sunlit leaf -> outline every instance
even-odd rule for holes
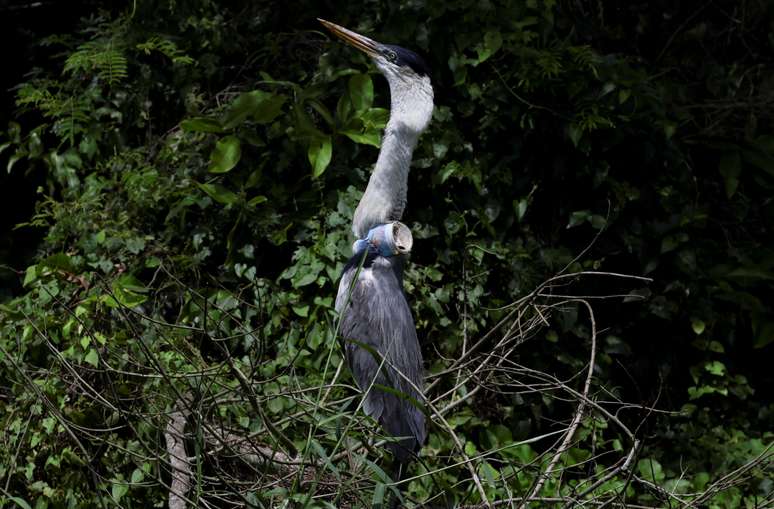
[[[84,357],[84,361],[95,367],[98,367],[99,363],[99,357],[97,351],[94,349],[90,349],[86,356]]]
[[[343,131],[340,133],[349,138],[357,143],[369,145],[376,147],[380,147],[381,134],[377,132],[362,133],[358,133],[349,131]]]
[[[308,158],[313,170],[313,177],[319,177],[326,169],[331,161],[332,153],[332,144],[330,136],[327,136],[323,138],[313,140],[310,145],[308,151]]]
[[[111,494],[115,503],[119,502],[128,491],[129,490],[129,486],[123,483],[114,481],[111,490]]]
[[[713,361],[705,364],[704,369],[711,374],[715,376],[724,376],[726,372],[726,367],[722,362],[718,361]]]
[[[234,204],[239,201],[239,196],[222,185],[220,184],[197,184],[199,188],[200,188],[212,198],[219,203],[226,205]]]
[[[226,136],[217,142],[215,147],[210,156],[210,164],[208,170],[212,173],[226,173],[233,169],[239,161],[241,157],[241,147],[240,140],[234,136]]]
[[[350,100],[356,112],[363,111],[371,107],[373,100],[373,83],[369,75],[365,74],[357,74],[350,77],[348,88]]]
[[[362,121],[365,128],[368,129],[380,130],[385,127],[389,119],[389,110],[382,108],[370,108],[357,116]]]

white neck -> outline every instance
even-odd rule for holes
[[[364,194],[355,212],[353,220],[353,232],[357,238],[364,238],[369,230],[376,225],[401,219],[407,200],[407,179],[413,152],[420,135],[428,125],[433,109],[433,94],[429,79],[424,78],[417,88],[416,81],[408,82],[388,75],[391,92],[391,114],[384,133],[378,158]]]

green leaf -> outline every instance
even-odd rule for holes
[[[32,265],[27,268],[25,273],[25,277],[23,281],[23,287],[26,287],[37,279],[38,277],[37,265]]]
[[[696,335],[700,335],[704,332],[705,328],[705,324],[702,320],[698,319],[692,319],[691,324],[693,330]]]
[[[118,303],[124,306],[132,308],[144,303],[148,298],[143,293],[147,293],[147,288],[136,278],[130,274],[125,274],[115,280],[112,286],[113,296]]]
[[[215,119],[206,117],[197,117],[189,119],[183,120],[180,124],[181,129],[187,132],[222,133],[224,130],[219,121]]]
[[[517,218],[520,222],[522,220],[527,210],[528,204],[527,199],[522,199],[514,203],[517,214]]]
[[[282,398],[278,397],[271,397],[267,402],[267,406],[272,413],[277,414],[283,411],[284,406]]]
[[[458,174],[462,172],[462,168],[461,164],[457,161],[451,161],[444,166],[441,170],[439,176],[441,185],[452,176]]]
[[[252,115],[252,119],[259,124],[264,124],[272,122],[282,113],[282,107],[286,100],[285,96],[272,94],[261,101],[255,109]]]
[[[570,219],[567,226],[568,229],[579,225],[591,219],[591,212],[588,210],[581,210],[577,211],[571,213]]]
[[[308,158],[313,170],[313,177],[315,178],[320,176],[326,169],[331,161],[332,153],[332,144],[330,136],[327,136],[321,139],[315,139],[310,145],[308,151]]]
[[[239,95],[231,104],[223,119],[223,125],[224,129],[229,130],[241,124],[251,117],[255,121],[260,124],[272,122],[282,111],[282,106],[286,100],[285,96],[277,95],[259,90],[254,90]]]
[[[754,313],[752,322],[753,328],[753,348],[758,349],[763,348],[774,342],[774,322],[767,320],[767,315],[764,313]]]
[[[674,135],[676,131],[676,125],[673,123],[669,122],[665,122],[663,125],[664,134],[666,138],[667,139],[671,139]]]
[[[326,106],[317,100],[310,100],[306,103],[310,106],[323,118],[330,128],[335,128],[336,123],[331,113]]]
[[[331,471],[338,480],[341,480],[341,476],[339,470],[333,463],[325,451],[322,447],[317,440],[311,440],[310,444],[312,450],[318,457],[322,459],[325,465],[327,470]]]
[[[726,277],[731,278],[743,278],[769,280],[774,280],[774,272],[772,272],[762,268],[754,266],[746,266],[744,267],[740,267],[731,271],[726,274]]]
[[[115,502],[119,502],[128,491],[130,487],[126,484],[125,484],[114,481],[111,491],[112,496]]]
[[[366,130],[380,130],[385,127],[389,119],[389,110],[382,108],[369,108],[368,110],[360,114],[358,117],[363,123]]]
[[[577,148],[582,137],[583,132],[581,127],[573,123],[568,126],[568,134],[575,147]]]
[[[362,144],[370,145],[376,147],[380,147],[381,133],[379,132],[375,132],[359,133],[351,131],[340,131],[340,134],[344,135],[357,143]]]
[[[248,201],[247,204],[250,207],[252,207],[265,202],[268,200],[266,196],[262,195],[258,195]]]
[[[713,361],[705,364],[704,369],[714,376],[724,376],[726,373],[726,367],[722,362],[718,361]]]
[[[255,91],[251,92],[243,93],[233,100],[222,120],[223,127],[228,130],[232,129],[247,120],[254,112],[262,98],[264,92],[260,91]]]
[[[9,158],[6,169],[9,175],[14,165],[20,160],[27,155],[25,151],[18,150]]]
[[[217,142],[215,147],[210,157],[209,173],[226,173],[233,169],[239,161],[241,157],[241,147],[240,140],[234,136],[226,136]]]
[[[140,482],[144,479],[145,475],[143,471],[138,468],[133,471],[133,472],[131,476],[131,483],[135,484]]]
[[[372,507],[382,507],[384,506],[386,486],[384,483],[378,482],[374,488],[372,503]]]
[[[235,193],[229,190],[222,185],[218,184],[197,184],[199,188],[200,188],[212,198],[219,203],[226,205],[234,204],[239,201],[239,196]]]
[[[477,65],[487,60],[499,50],[502,46],[502,37],[499,32],[489,31],[484,35],[484,40],[475,47],[478,55],[477,60],[474,65]]]
[[[308,317],[310,305],[298,305],[292,307],[293,311],[300,317],[304,318]]]
[[[12,496],[8,498],[8,499],[13,502],[19,507],[23,509],[32,509],[30,505],[25,501],[22,498]]]
[[[604,229],[607,223],[607,219],[603,216],[595,214],[590,217],[590,222],[593,228],[599,230]]]
[[[663,481],[665,476],[662,467],[658,461],[654,459],[646,458],[648,459],[642,459],[638,461],[637,466],[641,476],[647,480],[655,483],[659,483]]]
[[[85,356],[84,361],[90,364],[95,367],[98,367],[99,363],[99,357],[97,351],[94,349],[90,349],[87,355]]]
[[[356,112],[360,112],[366,110],[372,106],[373,102],[373,83],[369,75],[365,74],[357,74],[350,77],[348,88],[350,100]]]
[[[739,176],[741,172],[741,157],[738,151],[726,152],[721,156],[719,164],[719,170],[724,180],[724,185],[727,197],[729,198],[733,196],[737,189],[739,182]]]
[[[71,257],[64,253],[57,253],[46,257],[42,262],[41,260],[40,265],[53,269],[57,269],[65,271],[73,272],[75,269]]]

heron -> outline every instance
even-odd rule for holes
[[[407,202],[407,181],[412,155],[420,136],[429,124],[433,110],[433,92],[427,64],[415,53],[402,47],[380,43],[333,23],[318,19],[331,33],[368,55],[389,84],[391,108],[380,146],[379,154],[365,191],[354,213],[352,229],[356,239],[351,257],[345,266],[340,281],[335,307],[340,316],[339,331],[345,342],[345,356],[356,383],[364,394],[363,411],[378,422],[387,433],[397,440],[387,443],[400,467],[409,461],[418,453],[427,436],[425,416],[420,407],[423,400],[423,360],[412,314],[403,290],[403,269],[413,244],[410,228],[400,222]]]

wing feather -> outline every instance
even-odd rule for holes
[[[423,400],[419,391],[423,386],[422,356],[411,311],[405,298],[399,278],[400,272],[388,258],[376,257],[359,269],[359,263],[348,263],[340,282],[335,306],[341,317],[339,331],[345,342],[346,357],[356,382],[361,390],[368,391],[363,406],[365,412],[379,422],[390,435],[408,438],[393,446],[393,451],[402,462],[425,442],[426,434],[424,413],[417,407]],[[400,395],[378,389],[371,384],[386,386],[395,389]]]

